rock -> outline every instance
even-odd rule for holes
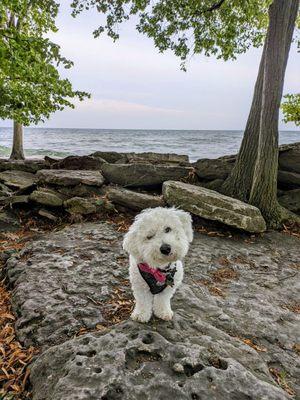
[[[163,184],[163,195],[166,202],[170,205],[174,205],[201,217],[206,219],[218,221],[230,226],[250,232],[262,232],[266,230],[266,224],[259,210],[255,207],[219,193],[208,189],[180,182],[168,181]]]
[[[161,196],[155,196],[147,194],[127,190],[123,188],[119,188],[115,187],[116,188],[110,188],[107,193],[108,199],[114,203],[119,205],[124,206],[133,210],[142,210],[146,208],[164,206],[164,202]]]
[[[295,213],[300,213],[300,189],[296,189],[287,192],[283,195],[278,198],[279,203],[284,207]]]
[[[165,180],[175,180],[188,179],[194,168],[187,167],[144,164],[111,164],[107,163],[102,165],[102,172],[104,176],[109,182],[121,185],[122,186],[136,187],[157,186],[161,185]]]
[[[215,180],[208,182],[198,182],[198,185],[206,188],[212,190],[218,191],[220,190],[222,185],[224,182],[224,180],[220,179],[215,179]]]
[[[19,223],[19,218],[15,214],[10,211],[2,210],[0,210],[0,232],[5,232],[3,233],[16,231],[21,228],[20,221]]]
[[[7,265],[9,280],[17,290],[14,294],[14,308],[21,310],[21,317],[15,325],[20,339],[25,342],[26,346],[35,345],[43,348],[62,342],[71,338],[82,328],[95,328],[97,324],[105,323],[104,309],[98,305],[109,301],[114,289],[127,274],[127,268],[120,269],[118,262],[121,255],[125,255],[121,250],[120,244],[121,236],[109,224],[101,224],[100,230],[98,225],[86,223],[72,226],[58,233],[53,233],[42,239],[34,242],[25,248],[20,255],[20,260],[13,258],[9,260]]]
[[[180,155],[172,153],[159,153],[149,152],[145,152],[143,153],[124,153],[128,161],[128,163],[144,163],[146,162],[154,164],[166,164],[171,165],[176,164],[181,165],[187,165],[189,162],[189,157],[186,155]]]
[[[26,189],[34,185],[37,179],[35,175],[31,173],[22,171],[20,170],[7,170],[9,171],[0,172],[0,182],[2,182],[7,186],[13,189]]]
[[[0,197],[4,197],[9,196],[12,194],[12,191],[5,185],[1,183],[0,184]]]
[[[86,156],[69,156],[65,158],[57,161],[53,163],[51,163],[51,168],[53,169],[76,170],[100,170],[103,163],[106,163],[106,161],[98,157]]]
[[[167,164],[181,164],[186,165],[189,161],[189,157],[186,155],[180,155],[172,153],[155,153],[151,152],[137,153],[131,152],[127,153],[109,152],[105,152],[97,151],[89,156],[95,157],[99,157],[105,160],[109,163],[117,163],[121,164],[128,163],[140,163]]]
[[[79,184],[84,184],[90,186],[95,186],[99,187],[103,185],[104,181],[103,177],[99,171],[90,171],[86,170],[82,171],[78,170],[40,170],[37,174],[38,179],[39,183],[45,184],[49,184],[63,186],[75,186]]]
[[[279,160],[279,169],[282,170],[293,172],[300,174],[300,144],[299,142],[297,147],[293,147],[285,151],[281,151],[280,153]]]
[[[96,157],[104,160],[109,163],[114,163],[121,159],[124,159],[124,154],[126,153],[110,152],[106,152],[98,151],[91,154],[89,155],[92,157]]]
[[[233,167],[235,162],[235,156],[224,156],[226,157],[221,157],[217,159],[200,159],[193,164],[197,175],[199,179],[210,180],[222,179],[223,180],[227,178]]]
[[[130,312],[131,292],[128,282],[127,257],[122,250],[122,235],[114,230],[113,226],[102,223],[72,225],[59,232],[49,234],[29,245],[22,252],[19,259],[11,258],[7,263],[7,274],[12,290],[12,308],[18,311],[16,325],[18,338],[26,345],[40,346],[40,352],[32,362],[30,380],[33,392],[33,400],[75,400],[108,399],[141,400],[164,399],[239,400],[246,399],[287,400],[291,398],[276,382],[270,371],[276,369],[281,376],[286,376],[285,384],[299,396],[299,371],[297,365],[298,356],[295,345],[299,339],[298,318],[292,307],[299,292],[299,270],[295,267],[299,262],[299,239],[277,232],[266,233],[246,243],[243,238],[210,237],[196,232],[194,241],[186,259],[184,283],[175,295],[171,305],[175,313],[173,322],[166,322],[153,318],[147,325],[125,320]],[[81,333],[96,326],[99,331],[75,337],[81,328]],[[126,321],[112,325],[122,319]]]
[[[5,197],[0,198],[0,205],[6,205],[21,204],[28,203],[28,195],[11,195],[13,196]]]
[[[39,188],[31,193],[29,197],[30,200],[35,202],[39,204],[55,207],[59,207],[63,205],[63,200],[64,200],[63,196],[53,190],[45,188]]]
[[[299,187],[300,187],[300,174],[293,172],[291,172],[279,170],[278,173],[278,182],[280,186],[285,188],[292,189]]]
[[[11,170],[28,172],[32,173],[36,173],[38,170],[46,168],[45,162],[43,160],[39,159],[14,160],[4,159],[0,159],[0,171],[4,171]]]
[[[38,214],[43,217],[54,222],[56,222],[58,218],[57,217],[57,216],[53,214],[49,211],[44,209],[40,209],[39,211],[38,209]]]
[[[56,188],[56,191],[68,198],[77,197],[87,197],[100,196],[105,194],[105,189],[106,188],[102,187],[91,186],[83,184],[80,184],[75,186],[69,187],[65,187],[61,186]]]
[[[69,199],[64,202],[64,206],[69,213],[72,214],[81,214],[83,215],[95,213],[97,210],[97,199],[91,199],[76,197],[72,197],[74,198]]]

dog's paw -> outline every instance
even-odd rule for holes
[[[138,322],[145,323],[149,322],[151,315],[149,317],[149,315],[145,313],[137,312],[134,311],[131,315],[131,319]]]
[[[159,310],[155,310],[154,312],[155,316],[163,320],[168,321],[172,320],[174,312],[170,309],[161,309]]]

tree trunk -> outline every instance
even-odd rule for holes
[[[249,202],[259,208],[270,226],[278,226],[282,219],[281,209],[277,201],[278,146],[278,133],[279,111],[283,88],[285,71],[299,5],[299,0],[274,0],[269,9],[269,24],[265,47],[264,68],[262,97],[260,118],[258,150],[256,160]]]
[[[261,59],[257,78],[254,91],[253,99],[244,134],[240,149],[234,166],[230,175],[224,183],[221,191],[228,195],[248,202],[251,189],[255,164],[257,155],[259,135],[260,114],[261,110],[262,94],[264,71],[265,43]]]
[[[23,125],[15,121],[14,122],[13,140],[13,144],[12,151],[10,157],[11,160],[24,160],[25,158],[23,148]]]

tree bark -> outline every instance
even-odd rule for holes
[[[299,0],[274,0],[269,9],[269,24],[265,47],[264,68],[262,96],[259,130],[259,135],[258,150],[255,165],[249,202],[259,208],[270,226],[278,226],[282,220],[281,209],[277,201],[278,146],[278,128],[280,104],[282,96],[285,72],[296,19],[299,6]]]
[[[262,98],[263,79],[264,75],[265,53],[265,43],[261,59],[257,78],[254,91],[253,99],[244,134],[240,149],[234,166],[229,176],[222,186],[222,192],[228,195],[239,199],[243,201],[248,201],[251,189],[255,164],[258,148],[260,117]]]
[[[14,122],[13,140],[13,144],[12,151],[10,157],[11,160],[24,160],[25,158],[23,148],[23,125],[15,121]]]

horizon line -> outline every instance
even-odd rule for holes
[[[242,132],[245,130],[243,129],[183,129],[171,128],[169,129],[165,128],[161,129],[155,128],[98,128],[66,127],[40,127],[24,126],[24,129],[49,129],[53,130],[57,129],[72,130],[109,130],[122,131],[124,130],[129,131],[127,130],[135,131],[166,131],[215,131],[230,132],[234,131],[238,132]],[[300,130],[290,129],[279,129],[278,128],[279,132],[291,132],[300,133]],[[0,128],[7,129],[13,129],[13,126],[0,126]]]

